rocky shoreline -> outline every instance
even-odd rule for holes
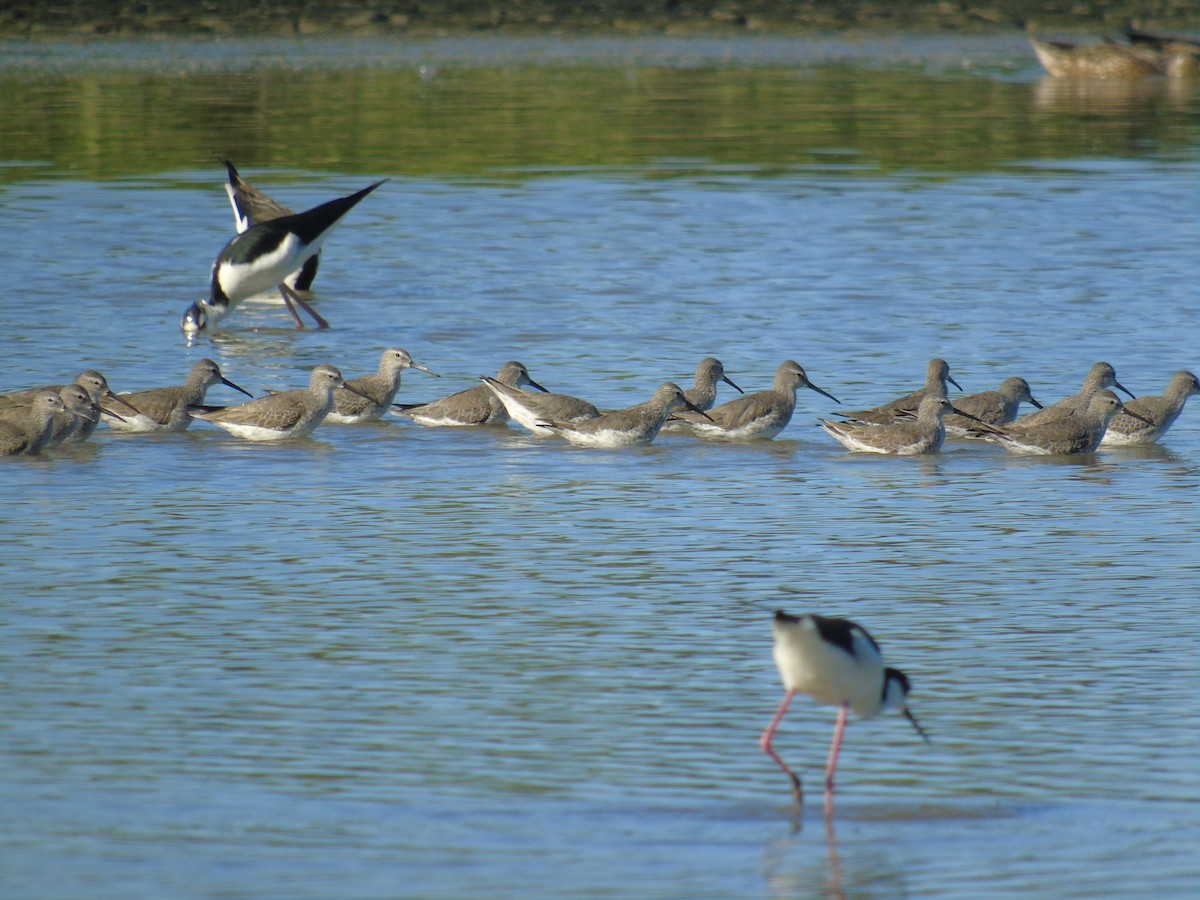
[[[0,11],[0,38],[124,38],[313,35],[432,35],[493,33],[646,34],[798,33],[816,31],[909,31],[973,33],[1011,31],[1029,23],[1048,31],[1099,33],[1118,31],[1129,21],[1158,30],[1192,32],[1200,25],[1193,0],[1155,0],[1121,3],[1039,0],[939,0],[832,0],[660,0],[650,3],[631,0],[385,0],[259,0],[51,0],[10,0]]]

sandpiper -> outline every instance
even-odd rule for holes
[[[915,418],[902,419],[888,424],[875,425],[852,421],[817,420],[820,426],[850,451],[907,456],[935,453],[941,449],[945,439],[944,415],[950,412],[969,418],[974,418],[953,405],[947,398],[929,395],[922,399]]]
[[[284,391],[248,401],[235,406],[219,407],[192,407],[189,411],[194,417],[207,420],[236,436],[253,441],[273,441],[307,436],[324,420],[332,408],[334,390],[344,385],[344,380],[338,369],[330,365],[322,364],[312,369],[308,388]]]
[[[352,424],[379,419],[391,404],[400,386],[402,370],[412,368],[440,377],[437,373],[414,361],[406,350],[398,348],[389,348],[382,353],[377,372],[347,380],[345,387],[334,391],[334,406],[327,416],[327,422],[338,424]]]
[[[684,391],[686,398],[692,403],[694,408],[704,411],[710,410],[716,404],[717,386],[719,382],[727,383],[740,393],[744,394],[743,390],[726,375],[723,364],[714,357],[706,357],[701,361],[696,369],[693,386]],[[679,420],[669,419],[662,429],[664,433],[690,431],[689,426]]]
[[[1093,364],[1085,378],[1080,391],[1075,394],[1019,418],[1013,424],[1022,427],[1045,424],[1074,414],[1087,408],[1093,396],[1106,388],[1116,387],[1133,398],[1132,393],[1117,381],[1114,368],[1107,362],[1100,361]]]
[[[1022,418],[1008,425],[979,432],[972,430],[972,435],[997,443],[1013,453],[1044,455],[1073,455],[1093,452],[1097,449],[1113,416],[1123,409],[1122,402],[1115,393],[1106,388],[1094,393],[1085,409],[1079,409],[1056,420],[1030,425]],[[1145,421],[1140,415],[1132,414],[1133,418]]]
[[[1101,441],[1101,446],[1124,446],[1154,443],[1172,426],[1182,411],[1188,397],[1200,394],[1200,382],[1195,374],[1185,370],[1181,370],[1173,374],[1162,396],[1144,395],[1124,402],[1124,411],[1113,416]],[[1132,417],[1131,412],[1141,417],[1141,421]]]
[[[393,404],[396,414],[405,416],[424,426],[447,426],[451,427],[472,426],[508,423],[509,414],[497,394],[484,383],[431,402],[415,404]],[[545,394],[546,389],[532,379],[526,367],[518,361],[507,361],[500,367],[495,381],[513,388],[530,387]]]
[[[334,226],[358,203],[388,179],[382,179],[353,194],[327,202],[304,212],[260,222],[230,240],[220,252],[213,266],[209,297],[194,304],[185,312],[181,326],[186,335],[193,336],[212,328],[242,300],[274,287],[278,288],[298,328],[306,327],[295,308],[297,304],[313,317],[320,329],[329,326],[284,280],[318,252]]]
[[[1134,78],[1166,74],[1165,61],[1158,52],[1112,43],[1075,44],[1067,41],[1043,39],[1029,33],[1027,37],[1039,61],[1048,74],[1054,77],[1105,78]]]
[[[104,375],[95,370],[86,370],[75,377],[72,383],[82,386],[97,403],[102,399],[111,400],[120,408],[134,414],[139,411],[131,407],[112,392]],[[0,408],[22,407],[30,405],[37,394],[45,390],[59,391],[65,385],[59,384],[40,386],[0,395]]]
[[[526,392],[485,375],[480,379],[495,395],[504,406],[510,418],[535,434],[544,436],[555,434],[554,430],[541,423],[545,421],[570,424],[600,416],[600,411],[590,402],[568,395],[549,392],[538,393]]]
[[[1125,35],[1133,47],[1140,50],[1147,49],[1156,55],[1156,61],[1167,77],[1194,77],[1200,73],[1200,40],[1186,36],[1161,34],[1149,32],[1136,28],[1129,24],[1125,29]]]
[[[649,401],[633,406],[574,422],[540,419],[537,424],[558,434],[577,446],[611,448],[647,445],[652,443],[673,410],[681,408],[689,409],[700,416],[708,416],[687,400],[682,388],[668,381],[660,386]]]
[[[946,383],[952,384],[961,391],[961,386],[950,376],[949,367],[945,360],[940,358],[933,358],[927,363],[925,383],[922,388],[887,403],[868,409],[853,411],[836,411],[836,414],[858,423],[867,424],[889,424],[915,415],[924,397],[930,395],[943,398],[948,397]]]
[[[703,411],[711,409],[715,403],[718,383],[723,382],[734,388],[740,394],[744,394],[743,390],[726,375],[723,364],[714,357],[705,357],[699,364],[695,373],[693,386],[683,392],[686,398],[693,407]]]
[[[981,392],[957,398],[953,401],[954,407],[968,413],[974,417],[973,421],[995,426],[1015,421],[1021,402],[1028,402],[1040,410],[1043,405],[1032,396],[1030,386],[1024,378],[1014,376],[1004,380],[997,390]],[[944,424],[948,435],[960,436],[965,433],[971,421],[951,411],[944,417]]]
[[[252,398],[249,392],[223,376],[216,362],[206,357],[194,362],[183,385],[156,388],[138,392],[124,392],[117,397],[139,411],[137,416],[125,415],[117,417],[104,410],[104,421],[116,431],[129,433],[178,432],[186,430],[193,420],[188,407],[203,406],[208,388],[220,383]]]
[[[293,210],[279,203],[267,194],[243,179],[231,161],[225,160],[228,178],[225,188],[233,211],[237,233],[241,234],[253,225],[295,214]],[[305,261],[300,268],[286,277],[283,282],[296,291],[309,291],[319,268],[319,251]]]
[[[58,392],[50,389],[43,389],[35,393],[30,405],[23,407],[13,407],[5,410],[5,415],[0,418],[0,456],[36,455],[49,443],[53,429],[55,416],[64,410],[64,404]]]
[[[785,689],[785,694],[775,714],[760,737],[759,746],[790,778],[796,803],[804,802],[801,780],[772,748],[772,739],[795,694],[806,694],[819,703],[839,706],[839,712],[825,771],[825,811],[831,812],[836,766],[850,710],[863,719],[888,711],[902,713],[925,741],[930,740],[906,705],[912,683],[902,671],[884,666],[879,646],[866,630],[848,619],[809,614],[796,616],[777,610],[772,623],[773,657]]]
[[[675,419],[695,437],[717,441],[743,441],[772,439],[790,423],[795,407],[797,389],[806,387],[840,403],[834,396],[809,381],[804,369],[796,361],[788,360],[778,366],[771,389],[743,395],[711,409],[704,416],[691,412],[676,413]]]
[[[65,386],[58,392],[64,408],[56,414],[48,446],[55,446],[86,441],[94,432],[101,418],[101,408],[94,397],[80,385],[75,383]],[[114,412],[109,411],[113,421],[117,421],[120,417]]]

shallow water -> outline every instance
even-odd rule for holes
[[[812,425],[833,403],[804,391],[791,426],[772,443],[724,447],[666,435],[646,450],[589,452],[507,428],[434,430],[403,423],[321,428],[312,439],[274,446],[245,444],[200,423],[184,436],[123,437],[104,430],[79,449],[1,465],[0,881],[8,897],[808,897],[1191,896],[1200,868],[1196,540],[1200,420],[1190,407],[1159,446],[1072,459],[1011,457],[998,448],[954,443],[927,460],[851,456]],[[376,44],[331,44],[294,78],[267,64],[254,70],[266,97],[302,84],[286,108],[266,100],[227,118],[198,116],[217,88],[155,67],[212,55],[193,48],[147,68],[95,60],[106,51],[49,45],[32,72],[10,63],[9,81],[60,99],[42,124],[20,115],[5,136],[1,244],[10,289],[0,301],[5,390],[100,368],[120,391],[172,383],[203,355],[252,392],[300,385],[319,361],[359,375],[395,344],[443,376],[406,373],[401,400],[444,396],[515,357],[545,386],[614,407],[641,401],[665,378],[687,383],[700,357],[715,354],[743,389],[762,389],[787,357],[852,409],[915,388],[931,355],[944,356],[968,392],[1020,373],[1044,402],[1074,391],[1090,363],[1106,358],[1134,393],[1159,393],[1172,370],[1198,367],[1196,93],[1160,83],[1106,97],[1041,81],[1019,44],[972,44],[980,65],[950,64],[964,48],[917,38],[889,58],[783,61],[775,43],[711,47],[619,45],[622,78],[569,44],[509,45],[505,60],[457,57],[454,43],[420,51],[451,58],[433,79],[372,58]],[[316,287],[330,331],[295,333],[278,303],[249,303],[217,335],[189,347],[176,324],[231,228],[218,170],[196,148],[232,153],[250,179],[298,208],[391,176],[330,238]],[[852,724],[843,753],[836,815],[827,831],[816,796],[834,712],[797,699],[776,743],[814,795],[794,823],[786,783],[755,743],[781,695],[769,653],[774,608],[855,617],[914,680],[913,705],[933,744],[893,717]],[[641,115],[617,92],[606,112],[561,119],[619,81],[657,86]],[[369,114],[355,112],[345,73],[380,79]],[[339,95],[338,129],[281,130],[283,118],[318,122]],[[883,98],[849,109],[817,88]],[[130,128],[131,95],[145,97],[145,132]],[[235,82],[247,45],[214,68]],[[912,97],[905,120],[893,101],[899,85]],[[333,65],[355,53],[374,66]]]

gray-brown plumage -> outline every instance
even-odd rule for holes
[[[943,398],[947,397],[947,382],[962,390],[961,386],[950,376],[948,362],[939,358],[933,358],[927,363],[925,383],[923,387],[896,399],[872,408],[855,411],[836,411],[837,415],[858,423],[869,424],[889,424],[905,418],[912,418],[916,414],[921,402],[925,396],[929,395]]]
[[[691,410],[702,417],[706,414],[692,405],[678,385],[668,382],[660,386],[649,401],[626,408],[605,413],[595,417],[572,422],[543,419],[538,424],[553,431],[577,446],[608,448],[649,445],[657,437],[664,423],[673,410],[682,408]]]
[[[796,393],[799,388],[806,387],[837,402],[837,398],[809,381],[804,369],[795,361],[787,360],[778,367],[773,382],[772,388],[740,396],[707,411],[707,417],[691,412],[678,412],[674,418],[695,437],[708,440],[729,441],[769,440],[778,435],[791,421],[796,406]]]
[[[1094,393],[1085,408],[1076,409],[1060,418],[1039,424],[1028,425],[1022,420],[975,435],[998,444],[1013,453],[1043,455],[1073,455],[1093,452],[1099,446],[1111,418],[1122,409],[1122,403],[1115,393],[1106,388]]]
[[[695,373],[693,386],[684,391],[685,396],[695,409],[707,411],[715,405],[718,383],[725,382],[743,395],[744,391],[726,375],[723,364],[715,358],[707,357],[700,362]]]
[[[64,408],[56,414],[48,446],[57,446],[85,441],[93,434],[101,418],[101,407],[81,385],[71,384],[64,387],[58,392]]]
[[[540,423],[544,420],[563,423],[572,423],[600,416],[600,411],[590,402],[568,395],[549,392],[539,393],[525,392],[485,375],[480,378],[503,404],[510,418],[535,434],[544,435],[554,434],[553,430]]]
[[[1172,426],[1182,411],[1188,397],[1200,394],[1200,382],[1191,371],[1181,370],[1173,374],[1163,395],[1144,395],[1124,402],[1124,411],[1113,416],[1101,442],[1101,446],[1124,446],[1154,443]],[[1136,419],[1128,413],[1133,413],[1143,418]]]
[[[377,372],[347,380],[345,387],[334,390],[334,405],[327,418],[328,422],[338,424],[352,424],[378,419],[390,406],[400,386],[403,369],[414,368],[437,377],[437,373],[414,361],[406,350],[398,348],[389,348],[383,352]]]
[[[716,400],[718,383],[723,382],[729,384],[741,394],[745,393],[740,387],[726,376],[723,365],[720,361],[712,357],[707,357],[700,362],[695,373],[693,386],[684,391],[685,396],[695,409],[706,411],[713,407]],[[662,430],[666,433],[676,433],[690,431],[690,427],[686,423],[674,418],[669,418]]]
[[[1116,387],[1132,397],[1132,393],[1117,381],[1114,368],[1107,362],[1100,361],[1093,364],[1086,376],[1079,392],[1018,419],[1013,424],[1023,427],[1043,424],[1060,419],[1087,408],[1093,396],[1104,389]]]
[[[37,454],[47,445],[51,435],[55,416],[63,410],[63,401],[55,390],[43,389],[35,394],[28,406],[10,408],[0,420],[0,455],[5,456]]]
[[[938,452],[944,443],[945,433],[943,418],[949,412],[958,411],[948,399],[930,394],[922,399],[915,417],[877,425],[851,421],[836,421],[820,418],[818,424],[850,451],[897,455],[920,455]]]
[[[330,365],[322,364],[312,369],[308,388],[284,391],[248,401],[239,405],[216,408],[194,407],[188,411],[195,417],[204,419],[239,437],[255,441],[272,441],[306,436],[324,421],[333,406],[333,391],[345,383],[338,369]]]
[[[412,404],[393,404],[398,414],[406,416],[421,425],[458,427],[508,423],[509,415],[504,405],[494,391],[485,384],[480,384],[428,403]],[[501,366],[495,380],[504,385],[514,388],[530,387],[540,392],[547,392],[544,387],[532,380],[526,367],[518,361],[508,361]]]
[[[108,399],[114,402],[119,409],[124,409],[131,413],[136,413],[137,409],[132,409],[110,390],[108,383],[104,376],[96,370],[86,370],[78,375],[72,382],[84,388],[97,404],[103,399]],[[40,386],[0,395],[0,408],[27,406],[31,404],[35,395],[44,390],[60,391],[64,384]]]
[[[994,426],[1006,424],[1015,420],[1021,403],[1028,402],[1039,409],[1043,406],[1032,396],[1030,387],[1024,378],[1014,376],[1004,380],[997,390],[981,392],[957,398],[953,402],[954,407],[975,417],[975,421]],[[944,425],[948,435],[962,436],[971,425],[973,421],[953,412],[945,414]]]
[[[122,392],[118,397],[137,410],[139,415],[121,415],[120,420],[105,412],[104,420],[113,430],[131,433],[164,432],[178,432],[186,430],[194,420],[187,408],[203,405],[209,388],[220,383],[251,397],[250,393],[223,376],[217,364],[212,359],[202,358],[193,364],[183,385],[161,387],[138,392]]]
[[[1159,52],[1110,43],[1077,44],[1065,41],[1042,39],[1028,33],[1028,39],[1039,61],[1048,74],[1054,77],[1075,77],[1079,78],[1114,79],[1136,78],[1166,74],[1164,58]]]

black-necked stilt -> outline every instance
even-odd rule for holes
[[[181,326],[186,335],[195,335],[213,327],[241,300],[277,286],[298,328],[305,327],[295,308],[297,304],[310,314],[321,329],[329,325],[286,283],[286,279],[318,251],[334,225],[365,197],[388,179],[382,179],[353,194],[327,202],[304,212],[255,224],[228,242],[213,264],[209,297],[194,304],[185,312]]]
[[[231,161],[225,160],[228,177],[225,187],[234,215],[236,231],[239,235],[256,224],[296,214],[293,210],[278,202],[264,192],[243,179]],[[284,282],[298,292],[309,290],[318,270],[320,253],[312,255],[297,271],[288,275]]]
[[[863,719],[888,711],[901,712],[928,743],[928,738],[906,705],[911,683],[902,671],[884,666],[879,646],[865,629],[850,620],[809,614],[796,617],[777,610],[772,625],[774,639],[773,656],[786,691],[777,711],[760,738],[760,746],[791,779],[796,802],[803,801],[802,782],[772,748],[772,739],[791,701],[796,694],[807,694],[818,702],[839,706],[839,712],[825,771],[826,808],[831,810],[834,775],[849,711],[853,711]]]

